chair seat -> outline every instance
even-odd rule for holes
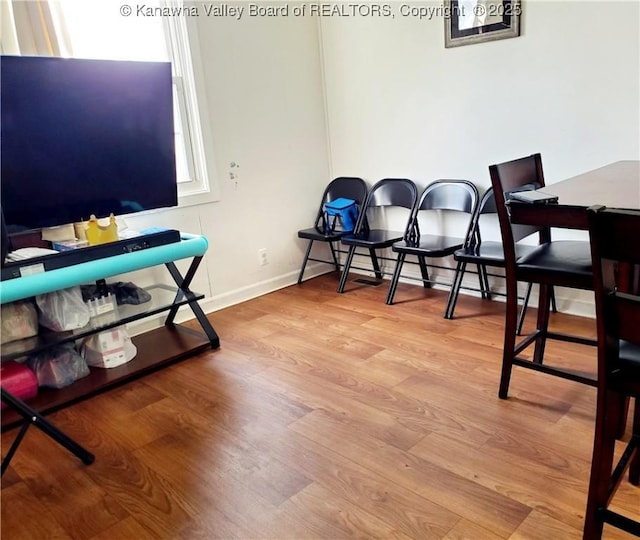
[[[453,254],[457,250],[461,248],[464,242],[463,238],[433,235],[421,235],[417,244],[409,243],[403,241],[395,243],[392,247],[392,251],[422,256],[441,257]]]
[[[481,259],[481,262],[490,266],[503,268],[505,266],[504,253],[502,242],[490,241],[485,241],[480,244],[475,246],[463,248],[456,251],[454,255],[455,260],[470,263],[474,263]],[[535,250],[538,246],[524,245],[516,245],[516,255],[518,259],[528,255]]]
[[[561,286],[568,286],[590,290],[593,290],[593,279],[590,244],[582,241],[555,241],[537,246],[530,252],[518,259],[517,264],[518,278],[524,281],[550,283]]]
[[[314,227],[298,231],[298,237],[303,239],[314,240],[318,240],[327,242],[330,241],[335,241],[339,240],[343,237],[345,233],[340,231],[336,231],[327,233],[323,233],[319,231]]]
[[[346,245],[353,245],[363,247],[375,246],[377,248],[382,248],[389,247],[394,243],[402,239],[404,234],[402,231],[392,231],[381,229],[372,229],[364,233],[358,235],[350,234],[344,235],[341,239],[342,243]]]

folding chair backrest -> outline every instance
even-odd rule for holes
[[[400,178],[387,178],[380,181],[374,185],[369,193],[367,200],[367,207],[399,206],[409,209],[413,208],[417,195],[417,188],[412,180]]]
[[[427,186],[421,195],[417,210],[448,210],[472,213],[477,203],[478,197],[478,191],[474,184],[466,180],[436,180]]]
[[[436,180],[427,186],[422,193],[407,224],[405,232],[405,241],[417,241],[420,235],[419,212],[441,210],[463,212],[471,215],[470,227],[478,202],[478,190],[474,184],[466,180]]]
[[[338,177],[330,182],[325,191],[323,202],[330,202],[339,198],[345,198],[355,200],[360,208],[363,204],[367,194],[367,186],[365,182],[362,178],[354,177]]]
[[[356,177],[337,177],[328,184],[324,192],[320,206],[317,214],[315,226],[317,230],[322,231],[323,229],[324,204],[335,200],[339,198],[346,198],[356,201],[359,211],[362,207],[367,195],[368,187],[366,183],[362,178]]]
[[[385,207],[401,207],[412,211],[415,206],[418,196],[418,191],[416,185],[412,180],[404,178],[386,178],[379,181],[369,190],[364,207],[364,211],[361,212],[356,227],[356,231],[360,231],[364,228],[368,227],[367,211],[374,208]]]

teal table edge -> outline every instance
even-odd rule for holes
[[[208,248],[208,240],[204,236],[182,233],[180,242],[165,245],[95,260],[58,269],[4,281],[0,283],[0,303],[3,304],[58,290],[67,288],[120,274],[171,262],[186,258],[203,256]]]

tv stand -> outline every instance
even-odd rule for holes
[[[59,344],[70,342],[128,323],[161,313],[167,313],[163,326],[132,338],[137,350],[136,358],[116,368],[90,368],[90,375],[64,388],[57,390],[41,389],[36,397],[28,401],[28,405],[42,414],[46,414],[208,349],[217,349],[220,344],[219,338],[199,304],[205,296],[191,291],[190,286],[208,246],[206,237],[182,234],[179,242],[84,262],[45,272],[7,280],[0,283],[0,302],[3,304],[70,287],[108,278],[124,273],[164,264],[177,286],[155,285],[146,289],[152,297],[151,301],[138,305],[119,305],[116,317],[108,322],[92,321],[87,327],[69,332],[43,332],[37,336],[3,344],[1,350],[1,360],[18,358],[45,350]],[[174,323],[180,306],[189,306],[200,329]],[[2,415],[2,431],[18,425],[22,417],[6,409]],[[190,258],[191,262],[184,276],[178,270],[175,261]]]
[[[104,259],[109,257],[178,242],[182,241],[180,231],[167,229],[157,232],[126,239],[65,251],[55,254],[50,254],[15,262],[6,263],[2,268],[0,280],[15,279],[33,273],[34,269],[41,272],[54,270],[94,260]]]

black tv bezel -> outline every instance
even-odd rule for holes
[[[0,56],[0,115],[2,135],[0,150],[1,190],[0,199],[9,233],[53,227],[89,219],[92,214],[102,218],[112,213],[119,215],[177,206],[178,200],[175,159],[174,111],[171,66],[170,62],[149,62],[30,56]],[[22,196],[24,183],[22,179],[13,181],[12,176],[19,166],[10,162],[17,154],[6,137],[8,109],[16,102],[8,103],[12,92],[4,92],[12,85],[16,95],[15,74],[28,69],[41,71],[33,78],[71,75],[75,73],[84,87],[76,93],[90,92],[98,80],[104,82],[109,76],[104,92],[109,91],[109,103],[99,102],[100,91],[94,97],[97,116],[107,114],[106,107],[118,107],[118,98],[122,97],[122,111],[133,106],[123,98],[141,101],[149,110],[150,126],[157,121],[159,136],[149,137],[157,147],[145,140],[145,148],[139,135],[136,140],[140,141],[130,155],[142,155],[149,169],[157,171],[146,176],[142,173],[136,176],[143,184],[130,191],[131,197],[125,197],[132,179],[123,177],[117,185],[107,183],[99,174],[84,192],[76,177],[66,185],[60,177],[41,175],[42,179],[31,177],[36,187],[39,181],[43,193],[51,186],[61,184],[56,191],[67,196],[72,192],[93,193],[90,197],[79,197],[77,201],[70,200],[51,204],[52,196],[26,203]],[[141,96],[132,91],[130,98],[118,76],[124,83],[134,81]],[[86,155],[98,150],[102,139],[94,138],[87,147]],[[121,167],[140,172],[141,168],[134,159],[130,159]],[[68,82],[54,79],[49,87],[58,91]],[[119,135],[107,118],[106,124],[111,131],[108,136],[115,140]],[[40,91],[36,88],[24,89],[31,98]],[[78,133],[74,142],[83,144],[82,133]],[[31,111],[29,121],[35,125],[35,111]],[[127,205],[122,201],[134,199],[136,204]],[[56,105],[65,99],[56,94]],[[122,94],[114,92],[113,88],[122,88]],[[113,159],[124,159],[122,152]],[[80,79],[86,73],[86,84]],[[31,187],[29,193],[40,193]],[[47,89],[41,88],[42,95],[46,95]],[[79,167],[86,167],[87,158]],[[54,129],[61,129],[64,125],[56,125]],[[106,160],[106,150],[100,159]],[[87,107],[87,100],[80,107]],[[106,190],[110,185],[113,192]]]

